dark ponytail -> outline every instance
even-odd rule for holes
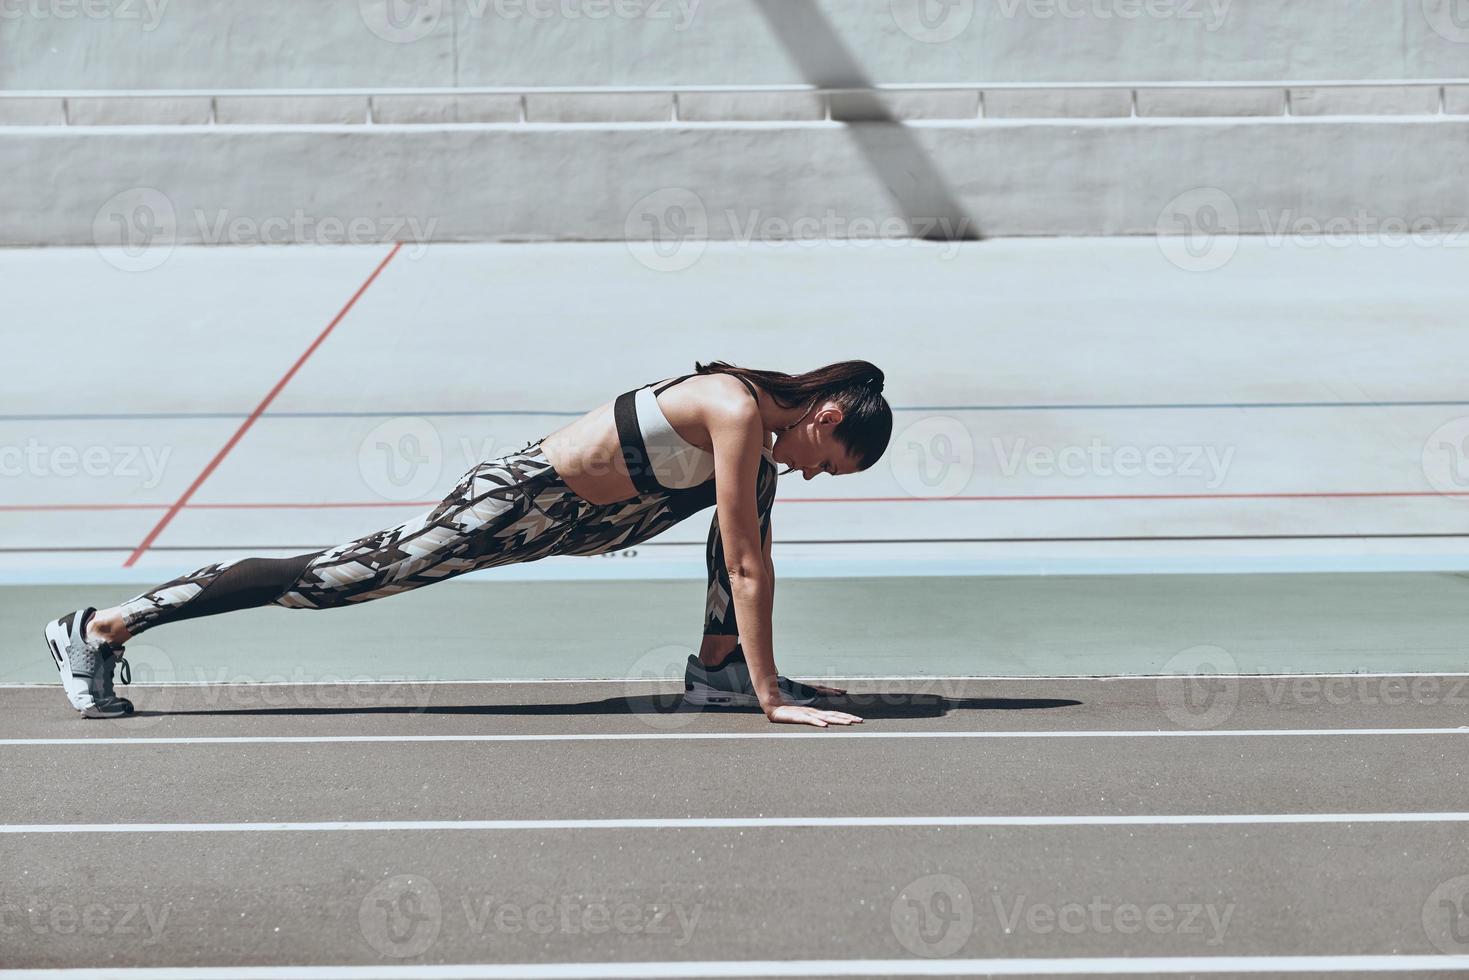
[[[856,461],[858,470],[866,470],[884,454],[891,436],[892,424],[891,409],[883,395],[884,372],[875,365],[865,360],[849,360],[831,364],[800,374],[743,368],[721,361],[694,364],[697,375],[724,373],[740,376],[759,386],[781,407],[794,408],[807,405],[816,398],[835,399],[843,408],[843,418],[833,432]]]

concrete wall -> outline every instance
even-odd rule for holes
[[[843,125],[834,123],[722,125],[215,128],[71,127],[0,129],[0,243],[124,243],[164,236],[187,242],[230,242],[260,235],[282,241],[337,241],[355,218],[359,230],[347,240],[658,239],[675,254],[689,240],[871,237],[878,234],[977,231],[984,235],[1068,235],[1172,233],[1221,227],[1252,233],[1311,228],[1310,222],[1430,222],[1450,231],[1469,214],[1469,190],[1456,163],[1469,156],[1469,118],[1386,117],[1380,120],[992,120],[977,124]]]
[[[0,87],[14,89],[169,88],[822,83],[830,85],[943,81],[1294,80],[1469,76],[1469,17],[1461,0],[472,0],[468,0],[52,0],[0,0]]]

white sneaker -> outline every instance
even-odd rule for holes
[[[130,680],[130,672],[123,654],[125,648],[102,641],[87,641],[85,634],[86,625],[96,610],[89,607],[67,614],[45,626],[45,636],[53,661],[59,672],[69,703],[86,718],[113,718],[133,713],[134,707],[129,700],[116,696],[112,682],[114,669],[120,664],[122,668],[122,679],[125,684]]]

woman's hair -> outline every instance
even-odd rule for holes
[[[818,397],[836,400],[843,408],[843,418],[833,432],[856,460],[858,470],[866,470],[884,454],[891,436],[892,410],[883,396],[884,372],[866,360],[848,360],[827,365],[804,373],[792,375],[784,372],[744,368],[721,361],[695,364],[696,374],[733,374],[747,379],[767,392],[777,404],[789,409],[805,405]]]

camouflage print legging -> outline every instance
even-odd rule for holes
[[[665,490],[602,506],[589,503],[569,490],[536,441],[520,450],[474,466],[434,509],[405,523],[320,552],[280,559],[250,558],[208,565],[150,590],[122,604],[126,629],[133,635],[165,623],[263,605],[318,609],[364,602],[421,587],[471,571],[558,555],[595,555],[640,544],[715,502],[713,480],[687,490]],[[705,635],[734,635],[738,633],[716,513],[705,548],[709,579],[704,629]],[[766,451],[756,483],[762,542],[768,537],[776,486],[776,466]]]

